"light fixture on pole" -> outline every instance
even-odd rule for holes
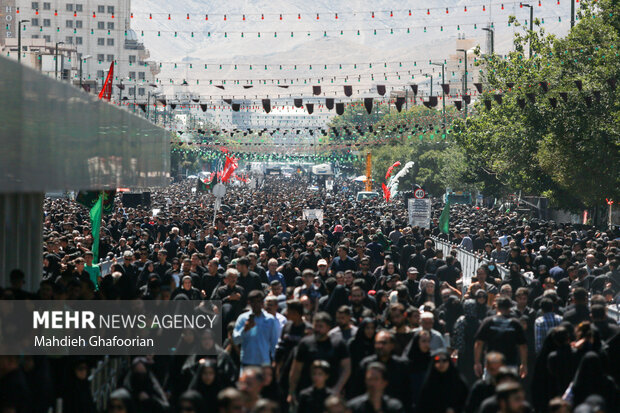
[[[79,73],[80,79],[79,81],[80,89],[83,89],[83,62],[93,57],[90,55],[86,55],[88,56],[82,56],[80,59],[80,66]]]
[[[457,52],[463,52],[464,54],[464,72],[463,89],[463,93],[464,113],[465,119],[467,116],[467,108],[468,106],[466,98],[467,90],[468,67],[467,64],[467,50],[463,49],[457,49]]]
[[[58,45],[63,44],[65,43],[62,41],[55,43],[55,79],[57,79],[58,73]]]
[[[22,32],[21,28],[21,24],[24,23],[30,22],[30,20],[19,20],[18,23],[18,62],[22,61],[21,60],[22,49],[21,44],[21,32]]]

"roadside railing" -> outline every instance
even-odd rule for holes
[[[128,369],[129,362],[127,357],[113,356],[106,356],[102,361],[101,359],[91,373],[88,379],[90,383],[91,390],[96,407],[97,412],[106,411],[108,399],[111,392],[116,389],[120,376]]]
[[[483,264],[488,264],[490,261],[478,254],[467,251],[459,247],[459,245],[443,240],[433,236],[432,239],[435,243],[437,249],[441,250],[446,257],[452,250],[456,251],[456,259],[460,262],[463,275],[462,280],[462,287],[464,293],[471,283],[472,279],[475,275],[478,268]],[[503,266],[496,263],[495,265],[500,273],[501,278],[504,279],[509,270]]]

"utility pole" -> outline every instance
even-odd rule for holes
[[[571,0],[571,28],[573,28],[575,24],[575,0]]]
[[[444,132],[445,134],[446,124],[446,103],[445,90],[442,84],[442,104],[443,122],[443,126]],[[441,66],[442,68],[442,83],[444,84],[446,83],[445,78],[445,64],[443,63],[435,63],[431,62],[430,64],[432,65]]]
[[[24,23],[30,22],[30,20],[19,20],[18,25],[18,62],[21,62],[22,49],[21,44],[21,34],[22,36],[21,24]]]
[[[458,52],[463,52],[464,54],[464,70],[463,91],[462,93],[463,97],[464,109],[464,113],[465,119],[467,116],[467,109],[468,105],[466,99],[465,101],[465,97],[467,93],[467,79],[468,75],[467,56],[467,50],[463,49],[457,49]]]
[[[530,29],[529,27],[530,32],[529,49],[529,56],[531,59],[532,55],[532,41],[533,23],[533,5],[523,3],[523,7],[526,7],[530,9],[530,19],[529,23]]]
[[[433,96],[433,77],[434,76],[430,75],[430,96]]]
[[[59,78],[58,77],[58,46],[59,44],[63,44],[65,43],[61,41],[55,43],[55,79]]]
[[[93,56],[89,55],[86,55],[88,56],[81,57],[80,60],[80,82],[79,80],[80,89],[83,89],[83,62],[91,58]]]

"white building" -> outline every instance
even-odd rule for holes
[[[146,100],[148,86],[154,79],[160,68],[152,62],[146,62],[149,57],[149,53],[131,28],[130,0],[52,0],[42,1],[20,0],[0,0],[0,16],[5,24],[0,30],[0,43],[3,47],[3,55],[17,59],[17,33],[19,21],[29,20],[22,24],[22,62],[45,72],[47,58],[41,57],[59,44],[59,66],[65,69],[64,79],[70,78],[74,84],[80,84],[80,59],[83,58],[82,81],[96,91],[100,89],[111,63],[115,61],[114,72],[114,99],[118,100],[122,96],[132,101],[137,86],[137,101]],[[33,58],[29,54],[38,55]]]

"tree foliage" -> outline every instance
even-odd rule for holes
[[[574,209],[600,205],[609,197],[617,199],[620,195],[620,102],[618,98],[618,88],[612,88],[607,80],[619,78],[620,67],[619,46],[620,10],[615,0],[601,0],[594,2],[582,1],[579,13],[579,21],[566,38],[557,38],[544,32],[536,20],[536,30],[515,34],[514,51],[503,57],[495,55],[483,59],[477,50],[479,67],[484,75],[484,94],[474,106],[474,113],[466,122],[458,121],[455,126],[455,140],[467,155],[469,174],[487,194],[500,195],[517,190],[549,197],[553,205]],[[497,104],[494,99],[495,94],[502,94],[502,105]],[[490,110],[485,109],[485,99],[493,104]],[[533,52],[531,57],[527,56],[530,41]],[[581,82],[582,90],[577,87],[576,81]],[[567,102],[561,96],[567,92]],[[540,83],[548,85],[547,92]]]

